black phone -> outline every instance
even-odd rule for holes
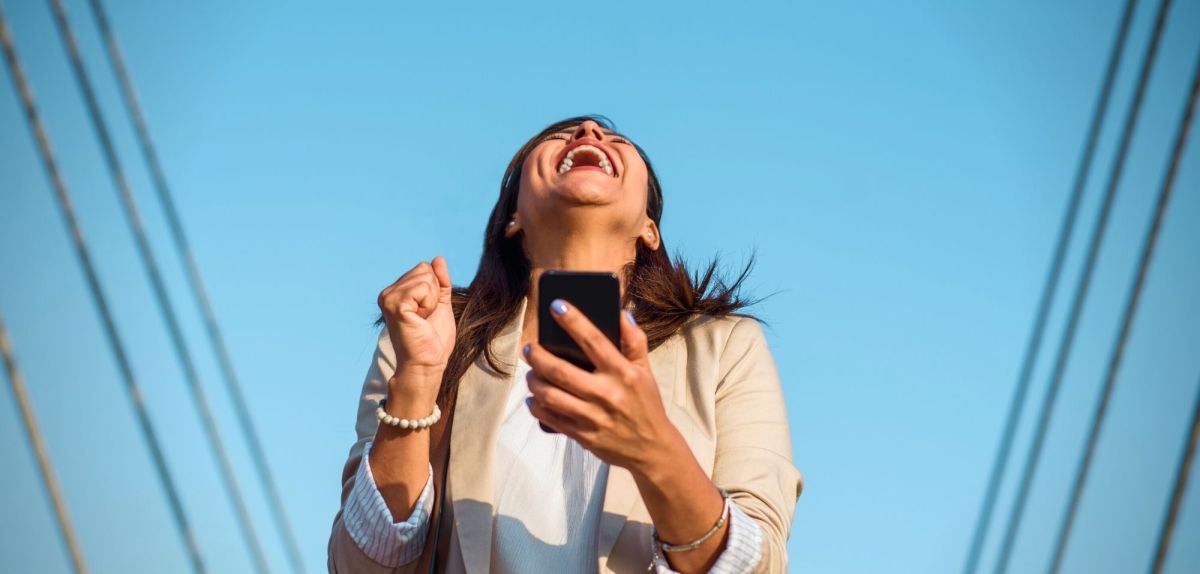
[[[584,314],[616,347],[620,350],[620,318],[621,310],[619,278],[613,272],[589,272],[554,270],[547,270],[540,275],[538,283],[538,343],[550,352],[587,371],[593,371],[595,367],[573,338],[561,327],[552,315],[548,305],[556,299],[563,299]],[[547,432],[557,432],[542,424],[542,429]]]

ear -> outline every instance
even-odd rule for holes
[[[657,227],[654,221],[648,218],[643,230],[639,237],[640,240],[651,250],[657,250],[661,244],[661,236]]]
[[[515,212],[509,220],[505,227],[504,234],[505,238],[510,239],[518,234],[521,229],[521,225],[518,221]]]

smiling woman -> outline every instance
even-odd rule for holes
[[[343,470],[342,508],[335,518],[329,544],[330,572],[564,572],[783,572],[786,568],[786,542],[803,479],[792,463],[790,437],[780,381],[758,319],[739,311],[748,304],[738,293],[753,261],[730,283],[716,277],[716,259],[699,275],[668,256],[659,228],[663,207],[662,191],[644,150],[614,131],[607,119],[575,117],[551,125],[523,145],[508,166],[485,232],[483,253],[474,278],[467,287],[453,287],[445,258],[419,263],[378,295],[384,329],[361,392],[354,444]],[[547,302],[555,320],[579,343],[596,368],[585,372],[537,345],[538,277],[549,269],[613,272],[618,276],[624,310],[618,351],[570,301]],[[544,422],[562,434],[545,434],[537,423]]]

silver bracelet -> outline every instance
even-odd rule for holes
[[[659,537],[656,528],[652,527],[652,534],[655,542],[663,552],[677,552],[693,550],[698,547],[718,532],[725,524],[729,516],[730,510],[730,497],[727,491],[722,488],[718,488],[723,498],[723,508],[721,516],[714,526],[706,533],[694,541],[683,544],[670,544],[663,541]]]

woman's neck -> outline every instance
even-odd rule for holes
[[[547,270],[594,271],[606,271],[615,273],[619,277],[621,295],[624,295],[626,279],[624,275],[625,266],[636,258],[636,239],[619,238],[608,235],[602,237],[576,235],[562,238],[555,244],[548,245],[531,242],[526,244],[532,266],[528,302],[524,316],[520,347],[537,340],[539,298],[538,283],[541,274]]]

